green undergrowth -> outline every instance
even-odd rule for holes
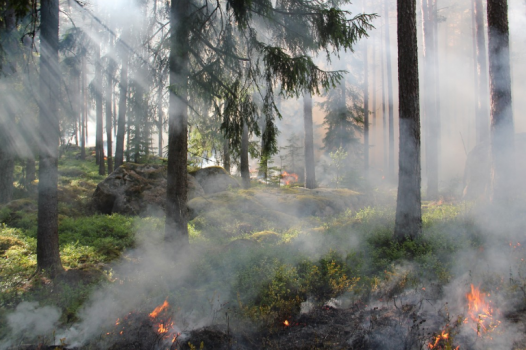
[[[89,200],[98,182],[102,180],[94,161],[84,162],[77,159],[73,151],[64,155],[60,162],[59,242],[62,262],[67,272],[62,279],[51,281],[43,275],[32,276],[36,268],[36,201],[34,197],[22,198],[0,208],[0,338],[6,331],[5,314],[22,301],[36,301],[43,305],[56,305],[63,311],[62,324],[71,324],[77,320],[79,310],[95,289],[110,285],[133,290],[138,282],[145,279],[155,281],[144,292],[144,304],[161,302],[166,297],[181,314],[186,311],[194,317],[209,317],[221,323],[226,317],[233,322],[249,320],[259,326],[278,330],[284,320],[292,318],[310,305],[321,305],[334,298],[346,304],[391,297],[404,290],[423,287],[431,283],[445,284],[455,277],[454,258],[458,252],[484,245],[484,240],[466,205],[426,203],[423,208],[423,235],[418,240],[393,241],[394,211],[392,207],[368,207],[355,211],[348,210],[336,215],[297,217],[259,205],[254,199],[258,190],[227,191],[223,195],[196,200],[196,208],[201,212],[189,223],[190,249],[189,263],[171,266],[158,272],[140,265],[149,259],[160,259],[167,248],[163,242],[164,220],[160,218],[95,215],[89,205]],[[293,195],[305,190],[286,188],[274,190]],[[526,290],[525,284],[516,283],[516,290]],[[124,271],[134,271],[131,275],[123,275]]]

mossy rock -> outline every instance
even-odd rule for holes
[[[197,180],[203,189],[206,194],[211,194],[226,191],[230,189],[235,189],[240,188],[238,181],[227,173],[224,168],[217,166],[213,166],[196,170],[189,173],[191,175]]]
[[[279,242],[281,238],[279,234],[275,232],[268,230],[264,231],[257,232],[251,235],[251,238],[259,243],[266,244],[275,244]]]
[[[15,237],[11,236],[0,235],[0,255],[2,255],[13,246],[24,246],[24,242],[21,240]]]

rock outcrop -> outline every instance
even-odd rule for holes
[[[205,194],[211,194],[226,191],[230,189],[235,189],[240,187],[239,183],[222,168],[222,167],[216,166],[209,167],[200,169],[189,173],[194,176],[204,190]]]
[[[98,185],[93,195],[93,203],[98,211],[106,214],[117,213],[129,215],[149,214],[164,210],[166,197],[167,171],[165,165],[150,165],[127,163],[117,169]],[[189,200],[205,194],[203,189],[194,177],[189,175],[188,178],[188,196]]]

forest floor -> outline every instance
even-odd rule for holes
[[[163,244],[164,218],[97,214],[89,203],[96,184],[102,180],[92,159],[78,161],[75,151],[68,151],[60,159],[60,247],[65,273],[53,281],[44,274],[34,275],[36,263],[36,192],[17,188],[17,199],[0,209],[0,349],[235,349],[461,349],[526,349],[525,327],[526,323],[526,222],[523,208],[513,208],[502,211],[480,204],[451,199],[423,204],[423,234],[420,239],[401,243],[393,242],[394,210],[392,191],[376,190],[363,194],[364,202],[336,212],[295,216],[288,221],[268,211],[246,211],[237,199],[270,192],[264,185],[257,185],[249,191],[229,190],[228,203],[219,202],[193,215],[190,225],[190,249],[177,255]],[[271,189],[290,195],[294,188]]]

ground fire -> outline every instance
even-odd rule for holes
[[[488,333],[495,329],[500,323],[500,321],[494,318],[494,311],[490,304],[485,298],[491,295],[480,292],[480,289],[471,284],[471,291],[466,296],[468,303],[468,316],[465,318],[464,323],[469,324],[477,333],[480,336]]]
[[[293,173],[289,173],[285,171],[281,174],[281,179],[284,185],[290,185],[297,182],[299,177],[297,174]]]

